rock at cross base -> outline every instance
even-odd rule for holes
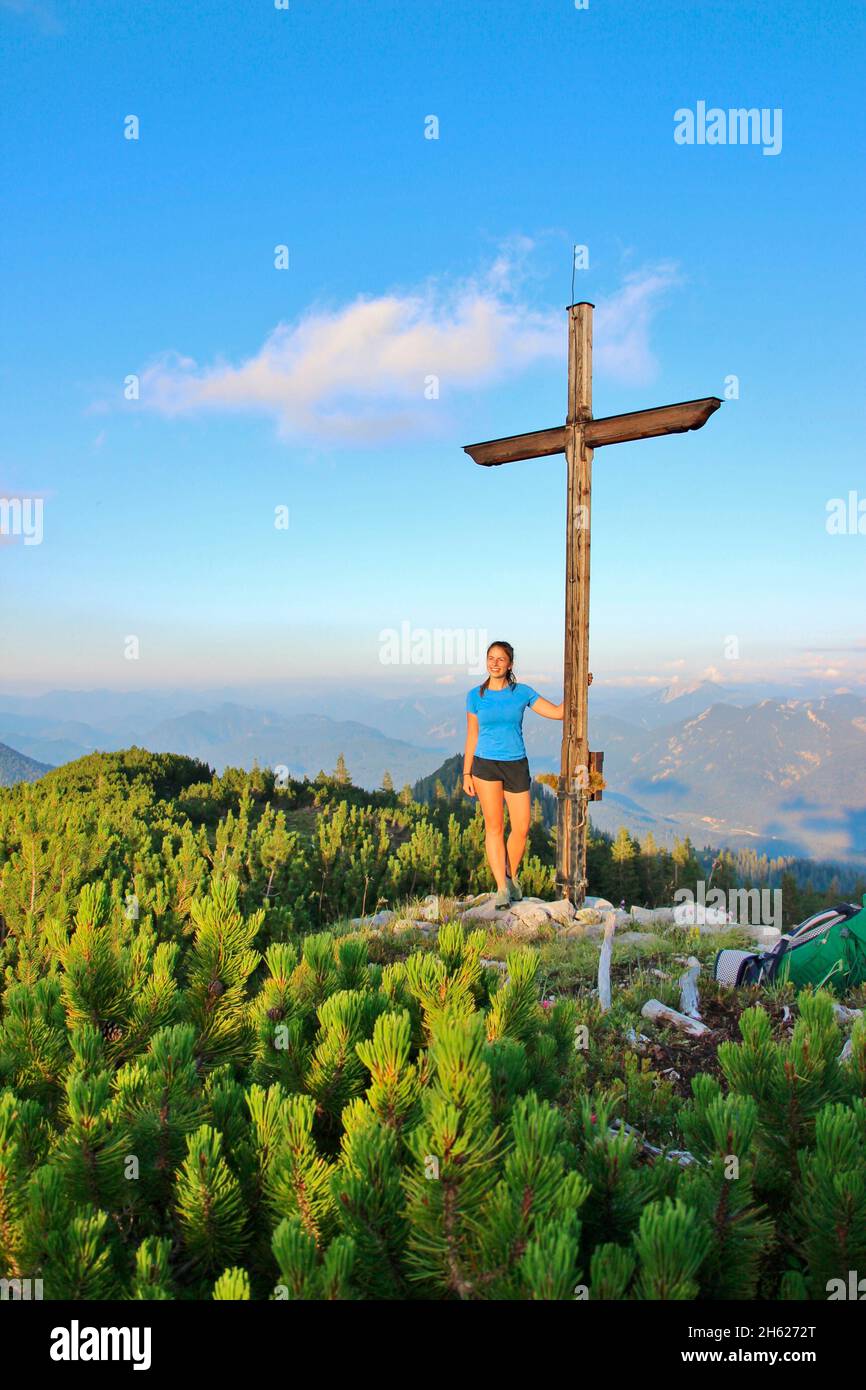
[[[490,894],[481,901],[461,913],[461,920],[469,926],[476,924],[490,924],[524,940],[534,940],[544,928],[561,929],[570,925],[574,916],[574,910],[571,904],[563,899],[549,902],[533,897],[526,897],[505,907],[495,908],[493,900],[494,895]]]
[[[544,927],[552,920],[551,915],[547,909],[547,905],[539,900],[524,899],[511,905],[510,910],[511,915],[524,925],[531,927]]]
[[[575,919],[575,908],[568,899],[560,899],[544,904],[550,918],[560,926],[569,926]]]

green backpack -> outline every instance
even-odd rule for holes
[[[816,914],[782,938],[780,959],[776,978],[780,981],[790,980],[798,989],[810,985],[815,988],[828,987],[842,994],[866,981],[866,894],[863,905],[841,904],[827,912]]]
[[[862,904],[842,903],[812,915],[782,938],[773,950],[763,953],[732,950],[721,950],[716,957],[714,977],[722,982],[737,985],[768,984],[790,980],[798,989],[808,986],[829,988],[840,994],[866,982],[866,893]]]

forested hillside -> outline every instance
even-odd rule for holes
[[[10,786],[22,781],[35,781],[51,768],[49,764],[39,762],[0,742],[0,786]]]

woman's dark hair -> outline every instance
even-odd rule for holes
[[[506,678],[509,688],[513,690],[516,687],[517,681],[512,669],[514,660],[514,650],[510,643],[506,641],[495,641],[489,644],[486,654],[489,656],[490,651],[496,646],[504,650],[509,660],[509,666]],[[489,686],[490,675],[487,678],[480,687],[480,697],[482,697]]]

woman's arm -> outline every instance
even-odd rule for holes
[[[471,768],[475,750],[478,741],[479,727],[477,715],[467,712],[467,730],[463,760],[463,789],[470,797],[475,795],[474,783],[471,774]]]
[[[564,702],[556,705],[542,697],[540,697],[528,707],[540,715],[544,717],[556,720],[562,720],[564,715]],[[591,671],[588,675],[587,684],[591,686],[593,679]]]
[[[540,697],[528,707],[534,712],[544,717],[555,720],[562,720],[564,712],[564,703],[554,704],[543,697]]]

